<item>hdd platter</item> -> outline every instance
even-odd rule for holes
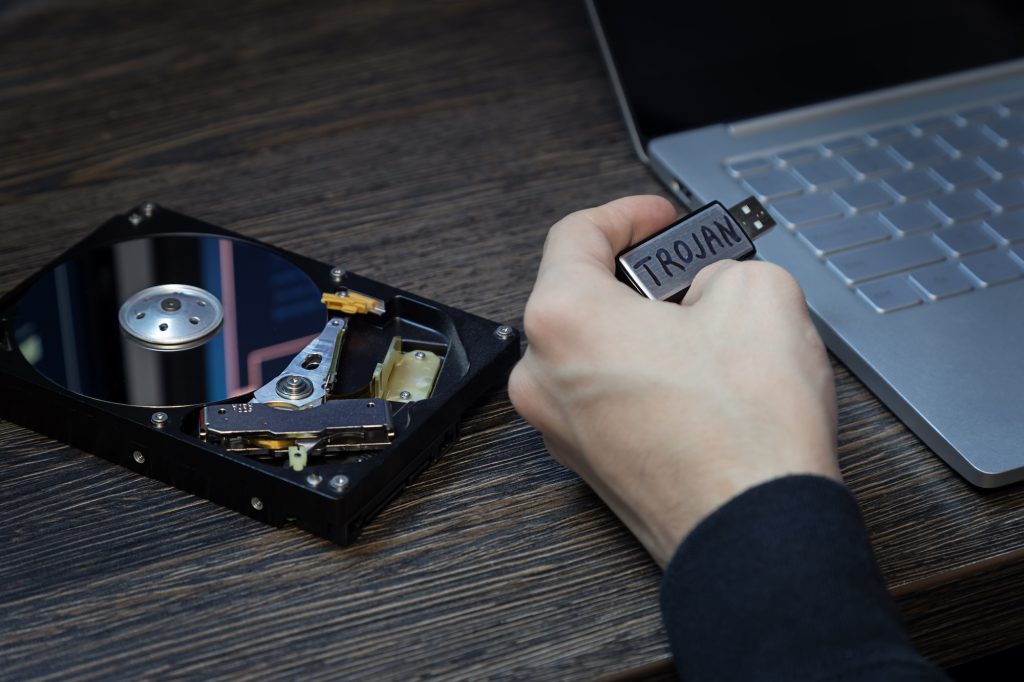
[[[462,413],[485,391],[503,381],[519,356],[518,334],[512,329],[328,265],[263,244],[149,203],[128,214],[114,218],[0,300],[0,416],[276,526],[291,522],[343,545],[354,540],[362,526],[456,439]]]

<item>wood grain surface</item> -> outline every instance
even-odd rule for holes
[[[538,0],[454,0],[440,3],[255,0],[248,3],[25,0],[0,3],[0,292],[8,290],[110,216],[148,200],[484,316],[519,326],[547,226],[570,211],[624,194],[664,191],[633,156],[581,3]],[[580,480],[547,457],[540,437],[520,420],[499,390],[468,414],[461,440],[373,522],[356,545],[344,550],[295,528],[274,529],[6,422],[0,422],[0,679],[263,676],[315,679],[587,679],[612,674],[662,677],[670,664],[656,601],[660,572],[634,540]],[[951,472],[837,363],[842,469],[862,508],[884,574],[923,653],[946,665],[1024,641],[1024,486],[980,492]]]

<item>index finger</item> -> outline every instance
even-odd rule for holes
[[[614,258],[620,251],[669,225],[676,217],[675,208],[665,199],[651,194],[621,198],[597,207],[581,210],[566,216],[552,227],[546,240],[538,275],[538,280],[554,271],[585,278],[591,284],[601,281],[609,281],[608,275],[614,273]]]

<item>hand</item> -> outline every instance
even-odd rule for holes
[[[799,284],[780,267],[761,262],[722,261],[700,271],[681,305],[644,299],[614,278],[614,254],[674,221],[675,212],[666,199],[638,195],[572,214],[553,226],[547,238],[536,282],[523,316],[529,347],[509,379],[509,395],[516,410],[542,433],[549,451],[558,461],[576,471],[597,492],[663,567],[682,540],[705,516],[746,489],[786,474],[813,473],[841,480],[835,457],[836,407],[832,372],[822,343],[811,322]]]

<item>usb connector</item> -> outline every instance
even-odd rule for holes
[[[751,240],[755,239],[776,224],[774,220],[763,206],[754,197],[749,197],[729,209],[730,214],[744,230]]]

